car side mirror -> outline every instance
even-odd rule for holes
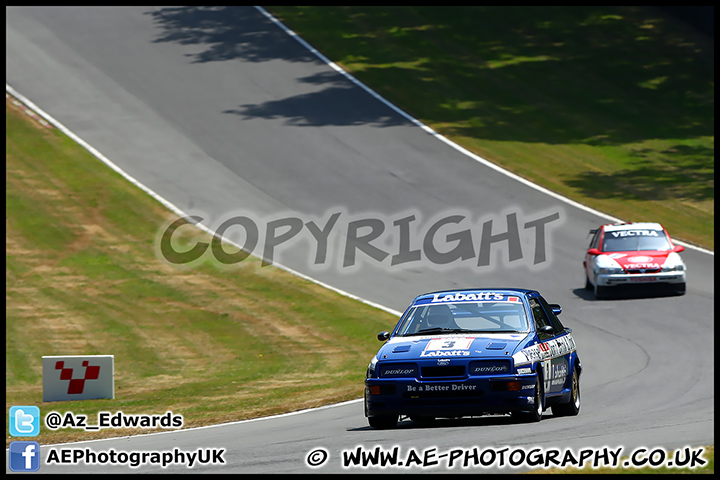
[[[546,326],[542,326],[539,330],[539,333],[548,334],[552,334],[554,331],[553,327],[549,325],[544,325]]]
[[[673,249],[673,252],[679,253],[685,250],[685,247],[681,245],[675,245]]]
[[[600,250],[596,248],[591,248],[586,252],[590,255],[600,255]]]
[[[378,333],[377,337],[379,341],[384,341],[388,340],[390,336],[390,332],[386,331],[380,331],[382,332]]]

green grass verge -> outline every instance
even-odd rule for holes
[[[297,410],[362,397],[364,369],[378,347],[376,332],[389,328],[397,321],[393,316],[323,288],[274,267],[261,267],[258,259],[250,258],[231,271],[207,263],[181,271],[156,258],[154,243],[160,227],[173,216],[164,207],[119,176],[58,131],[40,127],[23,114],[6,107],[6,405],[39,405],[43,414],[55,409],[96,417],[98,411],[162,414],[169,410],[184,416],[186,428]],[[55,403],[42,403],[42,355],[114,354],[116,399]],[[70,429],[48,430],[43,426],[37,442],[51,443],[136,433],[132,431],[85,432]],[[197,241],[210,241],[199,230]]]
[[[270,12],[328,57],[391,102],[450,139],[481,156],[551,190],[626,221],[661,221],[674,237],[713,249],[714,241],[714,41],[650,7],[318,7],[267,7]]]

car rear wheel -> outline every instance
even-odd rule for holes
[[[377,429],[387,429],[396,428],[398,420],[398,415],[380,415],[376,416],[368,417],[368,422],[371,427]]]
[[[576,367],[573,371],[570,401],[566,403],[552,406],[553,415],[558,416],[574,416],[578,414],[580,409],[580,388],[579,375]]]

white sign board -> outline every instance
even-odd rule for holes
[[[42,356],[43,378],[43,401],[57,401],[114,398],[114,355],[89,355],[87,356]]]

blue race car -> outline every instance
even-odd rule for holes
[[[511,414],[524,421],[540,421],[544,410],[550,406],[555,416],[578,415],[580,407],[580,376],[582,369],[570,329],[563,326],[557,317],[562,311],[560,305],[548,303],[537,291],[517,288],[497,288],[441,291],[419,295],[406,310],[392,332],[380,332],[378,339],[385,342],[368,366],[365,383],[364,408],[370,427],[382,429],[395,427],[399,419],[406,416],[417,422],[430,421],[440,417],[452,418],[488,414]]]

